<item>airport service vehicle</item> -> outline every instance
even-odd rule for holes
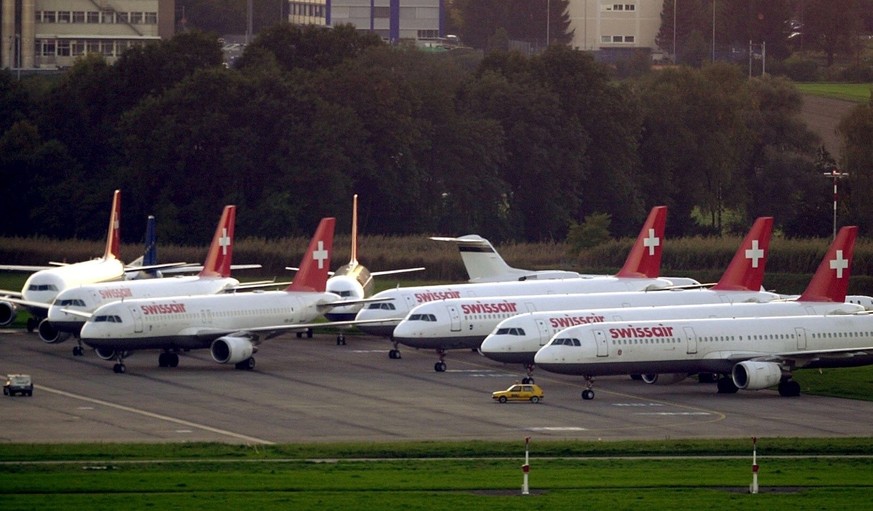
[[[458,298],[502,296],[507,297],[524,295],[639,291],[651,289],[666,289],[674,287],[671,281],[659,277],[663,235],[666,218],[666,207],[659,206],[652,209],[622,268],[617,275],[586,278],[555,279],[488,283],[471,283],[455,285],[421,286],[385,290],[372,297],[385,300],[371,303],[361,310],[356,317],[357,321],[378,320],[394,320],[382,323],[364,324],[357,328],[373,335],[391,337],[397,324],[416,306],[426,302]],[[388,351],[391,359],[401,358],[395,341],[394,349]]]
[[[775,300],[765,303],[738,303],[682,305],[673,307],[643,307],[596,309],[596,308],[522,314],[502,321],[481,344],[480,353],[499,362],[524,364],[529,373],[521,382],[531,381],[535,354],[553,337],[573,338],[577,326],[596,322],[617,321],[635,321],[729,317],[789,316],[860,313],[866,309],[863,305],[846,301],[857,227],[843,227],[830,246],[805,291],[799,296],[789,300]],[[668,375],[648,372],[641,377],[648,383],[673,383],[682,380],[689,375],[683,373]],[[857,303],[860,297],[854,297]]]
[[[162,350],[158,360],[160,367],[176,367],[179,361],[178,352],[196,349],[209,349],[214,361],[223,364],[234,364],[237,369],[253,369],[255,364],[253,356],[259,343],[288,331],[305,331],[317,325],[311,322],[340,299],[337,295],[325,292],[332,249],[335,218],[323,218],[312,238],[293,282],[285,290],[200,296],[183,296],[152,299],[136,299],[106,304],[96,310],[82,328],[81,339],[103,359],[116,361],[113,370],[117,373],[125,373],[124,357],[137,350]]]
[[[543,391],[537,384],[515,384],[511,386],[506,390],[498,391],[492,393],[492,399],[501,403],[505,403],[508,401],[529,401],[533,403],[538,403],[543,399],[544,395]]]
[[[0,326],[8,325],[15,319],[18,306],[24,306],[32,315],[27,321],[27,331],[33,331],[47,314],[49,306],[60,292],[71,287],[99,282],[122,280],[128,272],[140,272],[154,269],[176,267],[185,263],[172,263],[153,265],[126,266],[120,260],[120,210],[121,194],[119,189],[114,192],[104,255],[100,258],[71,264],[53,263],[49,266],[0,265],[0,270],[35,272],[26,281],[20,292],[0,290]]]
[[[11,396],[18,394],[25,396],[32,396],[33,392],[33,384],[31,376],[26,374],[8,374],[4,386],[3,391],[4,395]]]
[[[588,311],[575,316],[581,322],[607,321],[596,309],[621,307],[668,306],[710,303],[731,303],[747,301],[763,302],[779,299],[777,294],[761,291],[773,220],[770,216],[757,219],[749,233],[740,246],[722,278],[712,289],[681,290],[620,293],[598,293],[580,294],[451,299],[427,303],[417,306],[394,328],[393,341],[420,349],[435,349],[440,358],[433,368],[438,372],[445,371],[445,350],[462,348],[477,349],[501,321],[529,312],[568,310]]]

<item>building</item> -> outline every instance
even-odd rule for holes
[[[297,24],[313,24],[323,26],[332,26],[342,24],[351,24],[360,30],[376,33],[387,41],[434,39],[444,36],[445,28],[445,12],[443,0],[297,0],[289,2],[289,22]]]
[[[76,58],[89,53],[99,53],[112,63],[127,48],[174,36],[175,0],[0,0],[2,7],[0,11],[0,67],[12,69],[56,69],[72,65]]]
[[[570,46],[582,50],[598,50],[607,61],[613,56],[618,58],[632,51],[643,49],[658,51],[655,40],[661,25],[661,13],[665,0],[570,0],[568,10],[571,31],[575,29],[574,38]]]

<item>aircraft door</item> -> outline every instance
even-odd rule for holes
[[[697,340],[696,335],[692,327],[683,327],[686,338],[687,344],[687,354],[697,354]]]
[[[138,308],[134,306],[129,308],[134,321],[134,333],[143,333],[143,322],[142,317]]]
[[[460,314],[457,306],[451,305],[447,307],[447,308],[450,319],[451,327],[451,332],[459,332],[461,329],[461,323]]]
[[[806,329],[797,327],[799,328],[795,328],[795,332],[797,341],[797,350],[807,350],[807,338]]]
[[[407,293],[403,295],[407,306],[407,310],[411,310],[413,308],[417,305],[415,298],[412,294]]]
[[[537,319],[536,322],[537,328],[539,335],[539,343],[540,347],[544,346],[550,339],[552,334],[547,322],[541,319]]]
[[[597,357],[608,357],[608,341],[605,334],[604,330],[598,330],[594,330],[595,338],[597,345]]]

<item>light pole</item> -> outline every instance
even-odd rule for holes
[[[822,173],[824,174],[822,175],[833,180],[833,236],[835,240],[837,211],[838,193],[837,184],[840,179],[846,178],[850,175],[841,171],[835,167],[829,172]]]
[[[674,0],[673,5],[673,64],[677,64],[678,62],[676,50],[676,25],[677,15],[676,10],[677,4],[677,0]]]
[[[547,0],[546,21],[546,47],[548,48],[550,45],[550,0]]]

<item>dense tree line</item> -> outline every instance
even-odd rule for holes
[[[478,233],[498,241],[564,239],[571,227],[594,215],[609,215],[611,235],[633,235],[651,206],[668,204],[671,235],[744,230],[756,215],[774,215],[781,229],[794,236],[829,234],[829,197],[815,138],[798,119],[801,98],[786,80],[768,77],[747,80],[742,69],[723,64],[696,69],[681,67],[619,82],[588,54],[557,45],[535,58],[501,51],[481,57],[465,50],[430,55],[408,47],[391,47],[348,26],[329,30],[280,24],[263,31],[246,51],[237,68],[224,68],[216,38],[195,31],[127,53],[112,67],[95,57],[81,60],[53,84],[38,79],[18,82],[7,72],[0,75],[0,214],[4,219],[0,234],[102,237],[111,189],[122,188],[126,237],[136,239],[147,214],[157,215],[162,241],[206,240],[224,203],[239,205],[238,235],[272,238],[308,233],[321,216],[334,215],[347,224],[351,194],[360,193],[362,230],[369,234]],[[849,148],[846,171],[853,174],[851,216],[869,233],[869,181],[859,169],[873,169],[869,147],[870,107],[846,120],[842,129]]]

